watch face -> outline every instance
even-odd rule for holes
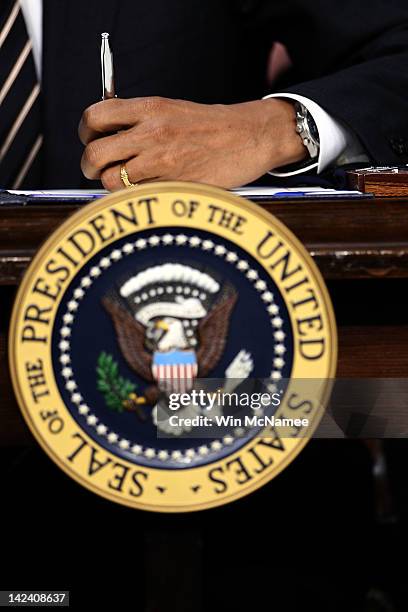
[[[307,112],[306,117],[306,119],[309,131],[311,136],[317,145],[321,144],[320,143],[319,132],[316,124],[312,116],[309,112]]]

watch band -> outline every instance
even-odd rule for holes
[[[302,139],[303,144],[307,149],[312,160],[318,157],[320,148],[320,143],[318,130],[315,122],[312,116],[303,104],[297,102],[295,103],[296,119],[296,131]]]

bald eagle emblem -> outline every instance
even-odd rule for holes
[[[201,271],[191,266],[175,263],[167,263],[146,268],[125,281],[115,294],[111,293],[105,296],[101,302],[111,318],[122,354],[130,368],[148,384],[142,396],[133,397],[134,401],[154,406],[161,393],[186,392],[192,388],[196,377],[204,378],[216,367],[225,349],[228,333],[230,318],[237,300],[237,292],[228,282],[222,284],[206,271]],[[235,368],[233,375],[242,375],[241,370]],[[248,356],[240,355],[239,361]]]

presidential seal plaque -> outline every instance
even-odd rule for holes
[[[68,475],[92,491],[111,500],[134,508],[164,512],[194,511],[224,504],[250,493],[272,479],[288,465],[302,449],[320,421],[336,366],[337,344],[333,312],[321,275],[303,246],[283,224],[255,204],[223,190],[195,183],[150,183],[108,196],[77,211],[43,244],[26,273],[16,297],[9,338],[10,366],[15,393],[27,424],[44,450]],[[279,401],[274,410],[274,418],[299,417],[297,427],[268,425],[239,427],[234,417],[228,430],[214,428],[200,438],[195,423],[204,424],[206,407],[184,404],[178,414],[192,417],[172,424],[160,415],[160,406],[172,397],[183,397],[215,379],[216,385],[206,387],[208,397],[219,397],[224,391],[253,390],[260,379]],[[313,391],[305,391],[304,379],[312,383]],[[231,411],[217,405],[218,416]]]

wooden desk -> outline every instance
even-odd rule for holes
[[[406,294],[408,271],[408,198],[395,199],[311,201],[303,202],[292,200],[264,203],[263,207],[284,222],[306,246],[326,279],[333,301],[339,329],[339,377],[408,377],[408,310]],[[40,244],[65,219],[79,206],[50,203],[45,205],[9,206],[0,207],[0,445],[25,444],[32,439],[23,423],[11,389],[6,356],[8,322],[15,292],[23,273]]]

